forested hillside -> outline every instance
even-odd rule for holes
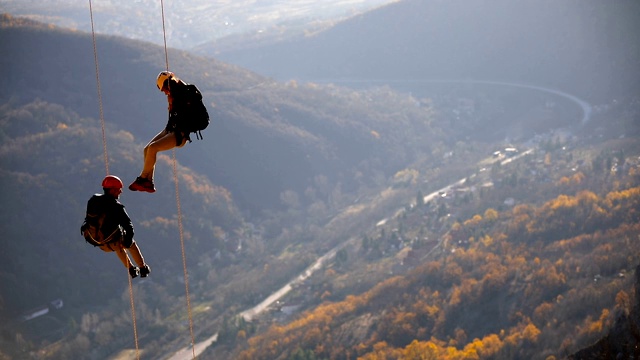
[[[313,254],[300,255],[283,263],[277,256],[311,225],[324,221],[346,203],[378,187],[407,162],[430,154],[434,146],[444,146],[434,139],[442,133],[433,122],[433,108],[416,106],[414,98],[382,89],[361,93],[341,88],[292,83],[282,84],[215,60],[172,50],[168,51],[173,70],[187,81],[196,83],[202,91],[213,120],[202,139],[176,152],[178,177],[191,290],[201,308],[194,316],[199,328],[214,329],[219,315],[249,306],[313,260]],[[105,254],[85,243],[79,231],[89,196],[102,191],[99,185],[105,170],[91,35],[3,15],[0,24],[0,58],[9,86],[0,90],[0,136],[3,216],[2,231],[0,316],[2,325],[1,349],[17,359],[46,348],[54,358],[77,358],[79,353],[100,359],[131,345],[129,334],[132,320],[127,312],[126,275],[114,254]],[[172,351],[183,332],[184,293],[171,153],[160,155],[156,175],[157,192],[152,195],[125,191],[121,199],[135,222],[136,238],[154,274],[137,292],[141,338],[151,358]],[[110,173],[120,176],[127,184],[136,177],[142,165],[142,146],[166,124],[166,98],[155,88],[155,76],[164,66],[163,48],[113,37],[96,36]],[[66,305],[33,322],[20,321],[58,298]],[[309,214],[294,232],[287,229],[298,221],[285,216],[291,203]],[[270,274],[262,273],[265,266],[272,265]]]
[[[312,84],[277,83],[272,80],[215,60],[169,49],[170,68],[186,81],[195,83],[202,91],[214,122],[204,135],[206,140],[189,147],[199,149],[180,159],[188,166],[196,166],[216,183],[229,189],[243,208],[257,212],[279,204],[279,194],[287,189],[302,193],[310,186],[317,175],[325,176],[331,189],[339,183],[350,189],[354,189],[353,175],[361,171],[363,181],[370,181],[379,170],[387,177],[422,154],[430,154],[433,146],[443,140],[441,128],[432,126],[430,108],[411,106],[416,100],[383,89],[364,95],[337,88],[323,89]],[[71,108],[81,116],[98,117],[98,109],[93,51],[90,35],[31,23],[5,15],[2,19],[2,60],[10,86],[0,90],[0,98],[14,100],[21,104],[36,98]],[[166,99],[155,87],[155,75],[165,67],[163,49],[155,45],[113,37],[97,36],[104,114],[107,121],[132,133],[138,142],[146,142],[166,124]],[[260,184],[256,186],[254,178],[260,178]],[[267,154],[274,161],[264,161]],[[136,176],[132,170],[127,177]]]
[[[315,305],[295,315],[273,315],[280,322],[257,322],[257,329],[240,327],[237,336],[230,336],[231,352],[211,352],[207,358],[273,359],[561,359],[605,337],[616,321],[621,323],[597,348],[583,351],[575,359],[615,359],[639,355],[640,327],[635,281],[640,247],[640,163],[638,142],[635,138],[585,144],[584,140],[557,143],[515,165],[492,169],[493,187],[474,192],[467,189],[482,186],[484,178],[468,178],[462,192],[449,194],[426,203],[417,202],[394,221],[361,236],[360,241],[335,260],[333,265],[283,301],[304,305],[304,287],[313,288]],[[633,113],[606,119],[614,123],[637,116],[637,108]]]
[[[0,269],[0,359],[112,359],[140,344],[142,359],[164,359],[190,343],[176,205],[181,205],[196,343],[217,334],[219,341],[198,357],[204,359],[460,359],[559,359],[602,338],[616,318],[630,313],[634,301],[633,280],[638,255],[640,160],[637,93],[629,93],[594,110],[589,123],[580,124],[577,104],[546,94],[535,94],[517,89],[450,89],[436,99],[418,98],[382,87],[362,91],[295,81],[283,83],[210,58],[169,49],[170,68],[201,89],[213,120],[203,138],[178,150],[176,163],[167,152],[158,157],[155,194],[125,192],[121,198],[133,219],[138,243],[152,268],[151,277],[133,281],[138,344],[134,344],[127,275],[115,256],[86,245],[79,232],[88,197],[97,192],[105,170],[91,35],[1,15],[0,20],[0,59],[8,86],[0,88],[0,166],[2,210]],[[164,68],[164,49],[142,42],[98,35],[97,43],[109,170],[129,183],[140,171],[143,145],[166,124],[166,99],[155,87],[155,75]],[[309,274],[280,301],[248,322],[236,316],[300,275]],[[307,267],[333,249],[339,249],[314,273]],[[180,202],[176,204],[172,165],[178,173]],[[48,312],[29,321],[24,320],[44,307]],[[512,137],[518,144],[493,140]]]

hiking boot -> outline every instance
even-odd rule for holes
[[[129,190],[134,191],[140,191],[152,193],[156,191],[152,180],[140,177],[137,177],[135,181],[129,185]]]
[[[140,270],[139,268],[135,266],[131,266],[130,268],[129,266],[129,273],[131,277],[131,278],[135,278],[140,274]]]
[[[143,278],[147,277],[150,273],[150,268],[149,266],[145,264],[144,266],[140,268],[140,276]]]

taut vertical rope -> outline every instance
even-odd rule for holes
[[[193,329],[193,324],[189,291],[189,279],[188,277],[186,255],[184,243],[183,228],[181,210],[179,191],[178,180],[177,167],[176,152],[174,147],[173,152],[173,171],[175,187],[176,199],[178,216],[178,220],[183,267],[185,286],[185,290],[189,323],[192,347],[193,360],[196,358],[195,351],[195,341]]]
[[[97,88],[97,92],[99,103],[99,113],[102,131],[103,153],[106,175],[109,175],[109,162],[106,137],[106,130],[101,93],[101,88],[99,74],[99,68],[98,57],[94,25],[92,4],[91,0],[89,0],[89,6],[91,23],[91,27],[93,47],[94,57]],[[140,360],[137,331],[132,281],[127,268],[127,276],[129,280],[129,290],[132,320],[136,353],[136,359]]]
[[[129,285],[130,303],[131,307],[132,321],[134,333],[134,337],[136,353],[136,359],[140,360],[139,348],[138,343],[137,328],[135,312],[134,299],[133,293],[132,280],[131,276],[128,276]]]
[[[166,70],[169,71],[169,64],[167,47],[166,32],[165,23],[164,4],[163,0],[160,0],[161,4],[162,24],[163,34],[164,46],[165,56]]]
[[[196,358],[195,351],[195,339],[193,329],[193,323],[189,291],[189,281],[187,267],[186,255],[184,243],[184,235],[182,219],[179,189],[179,181],[177,170],[176,148],[172,149],[173,165],[173,172],[176,198],[178,222],[182,257],[185,286],[185,294],[186,298],[190,332],[192,349],[192,355],[194,360]],[[166,70],[169,71],[169,65],[165,22],[164,5],[164,1],[160,0],[161,4],[162,23]]]
[[[109,175],[109,162],[108,157],[106,137],[105,124],[103,112],[103,106],[101,94],[101,90],[99,74],[99,64],[98,59],[96,42],[94,24],[93,17],[92,4],[91,0],[89,0],[89,4],[91,23],[92,36],[95,68],[97,87],[97,91],[99,103],[99,115],[101,123],[102,132],[103,148],[103,158],[104,158],[106,174]]]

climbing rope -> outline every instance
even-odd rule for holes
[[[169,71],[169,64],[167,46],[166,32],[165,23],[164,4],[163,0],[160,0],[161,4],[162,24],[163,33],[164,47],[165,56],[166,70]]]
[[[136,353],[136,359],[140,359],[139,349],[138,342],[137,329],[135,311],[134,300],[133,291],[132,280],[131,275],[130,277],[128,273],[127,275],[129,283],[129,288],[131,311],[132,319],[134,334],[134,338]]]
[[[195,341],[193,329],[193,324],[189,291],[189,280],[188,276],[184,242],[183,229],[181,210],[179,191],[177,169],[176,152],[174,147],[173,152],[173,171],[175,187],[176,199],[178,216],[178,220],[183,267],[185,287],[185,294],[186,298],[190,332],[191,338],[193,360],[196,358],[195,351]]]
[[[103,150],[103,155],[105,166],[106,174],[109,175],[109,164],[107,148],[105,125],[102,100],[101,93],[101,88],[99,74],[99,65],[97,51],[93,16],[92,5],[91,0],[89,0],[89,4],[92,36],[95,68],[98,98],[99,102],[99,115],[101,123],[102,132]]]
[[[173,173],[175,188],[178,221],[183,267],[186,299],[190,333],[191,338],[192,352],[193,359],[196,359],[195,348],[195,340],[193,328],[193,323],[189,291],[189,283],[185,248],[184,243],[184,235],[182,219],[181,206],[179,191],[179,187],[177,167],[176,151],[174,147],[172,151],[173,165]],[[165,60],[166,70],[169,71],[169,64],[165,22],[164,5],[164,1],[160,0],[161,4],[162,23],[164,46]]]
[[[93,47],[96,77],[98,101],[99,103],[99,115],[101,123],[102,133],[103,153],[106,175],[110,175],[109,168],[109,163],[107,147],[106,130],[101,93],[101,88],[99,74],[99,68],[98,55],[96,41],[93,15],[92,2],[89,0],[89,6],[91,23],[91,27]],[[136,318],[134,303],[133,288],[131,278],[127,268],[127,276],[129,280],[129,290],[132,320],[136,353],[136,359],[140,360],[140,356],[138,342]]]

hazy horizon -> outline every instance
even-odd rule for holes
[[[177,48],[186,49],[230,35],[260,33],[284,26],[300,29],[317,26],[321,23],[340,20],[398,0],[329,0],[318,2],[310,0],[264,1],[249,0],[239,2],[192,0],[189,7],[181,7],[176,3],[164,1],[165,24],[168,46]],[[123,36],[128,38],[147,41],[159,44],[163,44],[161,2],[157,0],[113,0],[109,1],[92,1],[95,32]],[[81,3],[71,0],[52,0],[47,2],[24,0],[0,0],[2,12],[64,27],[85,31],[91,31],[91,19],[88,2]]]

